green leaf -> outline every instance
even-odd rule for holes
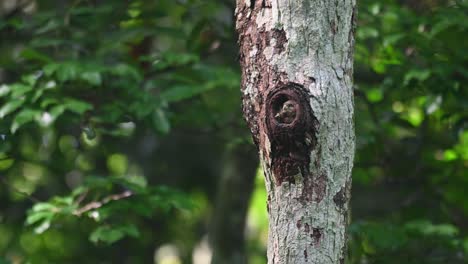
[[[412,125],[416,127],[420,125],[424,118],[424,116],[423,112],[420,108],[416,107],[412,107],[408,108],[407,114],[405,117]]]
[[[93,107],[92,105],[86,102],[79,100],[78,100],[71,98],[65,98],[64,101],[63,106],[67,109],[78,114],[82,114],[87,111],[92,109]]]
[[[98,72],[85,72],[81,74],[81,78],[89,83],[89,84],[97,86],[101,85],[102,81],[101,74]]]
[[[2,97],[8,94],[11,90],[10,86],[6,85],[7,84],[3,84],[1,85],[0,86],[0,97]]]
[[[126,156],[122,154],[116,153],[115,153],[107,157],[107,166],[110,172],[117,175],[122,175],[127,171],[128,167],[128,160]]]
[[[375,38],[379,36],[379,33],[377,29],[371,27],[365,26],[361,26],[363,27],[358,27],[357,32],[357,37],[358,39],[362,39]]]
[[[9,114],[13,112],[19,108],[24,104],[25,100],[21,99],[17,99],[8,102],[0,108],[0,118],[3,118]]]
[[[20,56],[28,60],[32,61],[36,61],[44,63],[48,63],[52,62],[52,59],[47,56],[46,55],[35,50],[30,48],[25,48],[27,49],[22,50],[20,54]]]
[[[407,73],[405,74],[403,84],[406,85],[413,79],[421,82],[424,81],[429,78],[431,74],[430,70],[426,69],[412,69]]]
[[[39,225],[35,228],[34,227],[34,232],[37,234],[41,234],[49,229],[51,225],[51,221],[47,220],[44,221]]]
[[[56,70],[57,77],[59,81],[63,82],[71,80],[75,80],[80,70],[77,64],[70,62],[66,63],[64,63],[59,65],[59,66]]]
[[[222,86],[218,86],[218,84],[214,82],[211,82],[204,85],[182,85],[173,87],[161,93],[161,95],[160,95],[162,99],[168,102],[175,102],[190,98],[200,94],[207,91]]]
[[[440,224],[436,225],[427,220],[415,220],[410,222],[409,222],[403,227],[409,231],[420,233],[426,235],[452,236],[456,236],[459,232],[458,228],[456,226],[449,224]]]
[[[403,38],[404,38],[405,35],[401,33],[397,34],[388,35],[384,36],[383,43],[384,46],[394,45],[396,43]]]
[[[21,78],[22,81],[32,87],[36,84],[37,80],[39,79],[42,74],[42,73],[39,72],[34,74],[23,75]]]
[[[369,89],[366,93],[366,95],[369,101],[373,103],[375,103],[381,101],[383,98],[383,93],[381,89],[379,88],[372,88],[374,89]]]
[[[46,24],[39,28],[38,27],[35,31],[35,34],[41,34],[57,30],[60,28],[60,23],[56,20],[58,19],[49,19]]]
[[[437,36],[440,33],[446,30],[452,26],[456,25],[458,21],[455,19],[449,19],[447,16],[447,18],[437,22],[436,24],[431,27],[431,31],[429,33],[429,38],[433,38]]]
[[[165,113],[162,109],[159,108],[155,110],[153,114],[153,120],[152,118],[153,126],[154,128],[161,133],[166,134],[170,131],[170,124],[168,119]]]
[[[44,91],[44,89],[40,89],[42,88],[38,89],[37,89],[34,94],[32,98],[32,101],[33,103],[37,101],[42,95]]]
[[[32,225],[40,221],[48,220],[49,221],[53,218],[54,214],[54,212],[50,211],[41,211],[37,212],[34,212],[29,214],[26,220],[26,224],[28,225]]]
[[[10,129],[11,131],[11,133],[15,133],[20,127],[29,122],[33,121],[35,117],[37,117],[40,113],[39,111],[30,109],[24,109],[16,115],[13,121]]]
[[[195,63],[199,61],[199,57],[197,54],[187,53],[180,53],[166,52],[162,54],[161,53],[161,57],[154,60],[153,60],[152,64],[154,69],[159,70],[165,69],[165,68],[173,66],[177,66],[186,65],[191,63]]]
[[[32,90],[33,88],[32,86],[23,84],[21,83],[18,83],[11,85],[11,95],[13,98],[17,98]]]
[[[13,165],[14,161],[14,159],[0,159],[0,171],[3,170],[5,170],[9,168]]]
[[[65,107],[62,105],[57,105],[53,107],[52,107],[50,111],[48,113],[50,116],[50,120],[47,122],[44,123],[52,123],[61,115],[62,115],[65,110]]]
[[[43,70],[46,76],[50,76],[56,72],[59,67],[60,66],[56,63],[50,63],[52,64],[48,64],[43,67]]]
[[[44,211],[48,211],[56,209],[56,206],[55,206],[50,203],[44,202],[39,202],[41,203],[37,203],[32,207],[32,211],[35,212]]]
[[[64,196],[66,197],[55,196],[57,197],[53,197],[52,202],[60,206],[68,206],[73,204],[73,199],[72,197]]]
[[[50,105],[54,105],[59,104],[59,101],[57,99],[53,98],[45,98],[45,99],[41,101],[40,107],[41,109],[45,109]]]
[[[128,13],[131,18],[135,18],[139,16],[141,14],[141,10],[135,9],[131,9],[127,11],[129,12]]]
[[[110,73],[112,73],[112,74],[124,77],[129,77],[137,81],[141,81],[143,77],[137,69],[127,64],[121,63],[116,65],[115,66],[110,68]]]
[[[137,237],[140,235],[138,229],[134,225],[128,224],[127,225],[117,226],[111,226],[107,225],[105,226],[101,226],[94,230],[90,235],[89,239],[94,243],[103,242],[107,244],[111,244],[119,240],[120,240],[126,236]]]
[[[381,9],[381,5],[378,3],[373,3],[369,8],[370,13],[374,15],[378,15]]]
[[[447,149],[449,150],[445,150],[443,154],[443,160],[446,161],[452,161],[457,159],[458,158],[458,154],[452,149]]]

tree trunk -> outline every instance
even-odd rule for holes
[[[223,164],[223,170],[219,184],[216,204],[211,223],[210,238],[210,242],[213,254],[211,264],[240,264],[247,263],[247,258],[245,250],[245,238],[244,234],[246,219],[249,203],[253,190],[255,177],[258,166],[258,158],[252,145],[240,143],[228,148]]]
[[[352,82],[355,5],[355,0],[334,1],[330,0],[313,1],[305,0],[237,0],[236,16],[239,38],[242,78],[243,112],[259,150],[260,158],[265,175],[268,198],[269,224],[268,263],[344,263],[346,252],[346,231],[355,141],[353,122],[353,97]]]

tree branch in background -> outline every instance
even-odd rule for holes
[[[110,202],[119,200],[132,196],[133,194],[132,192],[128,190],[118,194],[109,195],[100,201],[93,201],[74,211],[73,214],[77,216],[81,216],[84,213],[94,209],[97,209]]]
[[[218,191],[215,208],[211,223],[212,228],[209,233],[211,246],[213,252],[212,263],[215,264],[221,263],[226,264],[243,263],[247,263],[247,259],[245,251],[245,241],[244,232],[246,220],[246,216],[250,198],[253,190],[255,176],[258,165],[258,158],[255,149],[252,145],[242,144],[238,144],[228,149],[225,156],[223,170],[218,187]]]

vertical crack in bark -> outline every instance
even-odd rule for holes
[[[262,0],[262,7],[265,8],[270,8],[272,7],[271,2],[271,0]]]
[[[285,32],[283,28],[279,29],[276,28],[272,30],[272,39],[273,37],[276,41],[274,48],[274,53],[272,54],[279,54],[285,51],[285,45],[287,42],[286,32]]]
[[[250,0],[250,9],[252,9],[252,11],[255,7],[256,0]]]

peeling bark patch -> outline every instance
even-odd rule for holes
[[[267,95],[265,105],[265,112],[266,134],[268,135],[271,145],[271,149],[272,169],[274,173],[276,185],[279,186],[284,182],[295,183],[295,175],[301,173],[305,176],[309,175],[309,165],[310,159],[309,154],[311,150],[316,144],[317,121],[307,100],[308,96],[301,85],[289,83],[273,90]]]
[[[335,204],[339,209],[340,210],[344,210],[344,206],[346,202],[346,186],[344,187],[342,187],[338,193],[337,192],[333,198],[333,200]]]
[[[276,41],[274,48],[274,54],[279,54],[285,51],[285,44],[287,43],[287,39],[285,31],[282,29],[273,29],[272,32],[272,39],[273,37]]]
[[[315,201],[316,203],[320,203],[326,195],[326,191],[328,180],[325,174],[321,174],[321,175],[317,177],[313,177],[309,176],[304,178],[304,186],[302,192],[301,198],[300,198],[303,203],[308,202]]]
[[[311,237],[313,240],[313,242],[312,242],[314,246],[318,246],[321,240],[322,236],[322,229],[318,228],[313,228],[312,230]]]
[[[314,182],[314,191],[315,195],[314,199],[318,204],[323,199],[326,193],[327,182],[327,178],[325,174],[321,174]]]
[[[321,228],[310,228],[310,227],[308,223],[305,223],[304,226],[304,232],[312,239],[311,246],[317,246],[319,245],[323,235],[323,229]]]

